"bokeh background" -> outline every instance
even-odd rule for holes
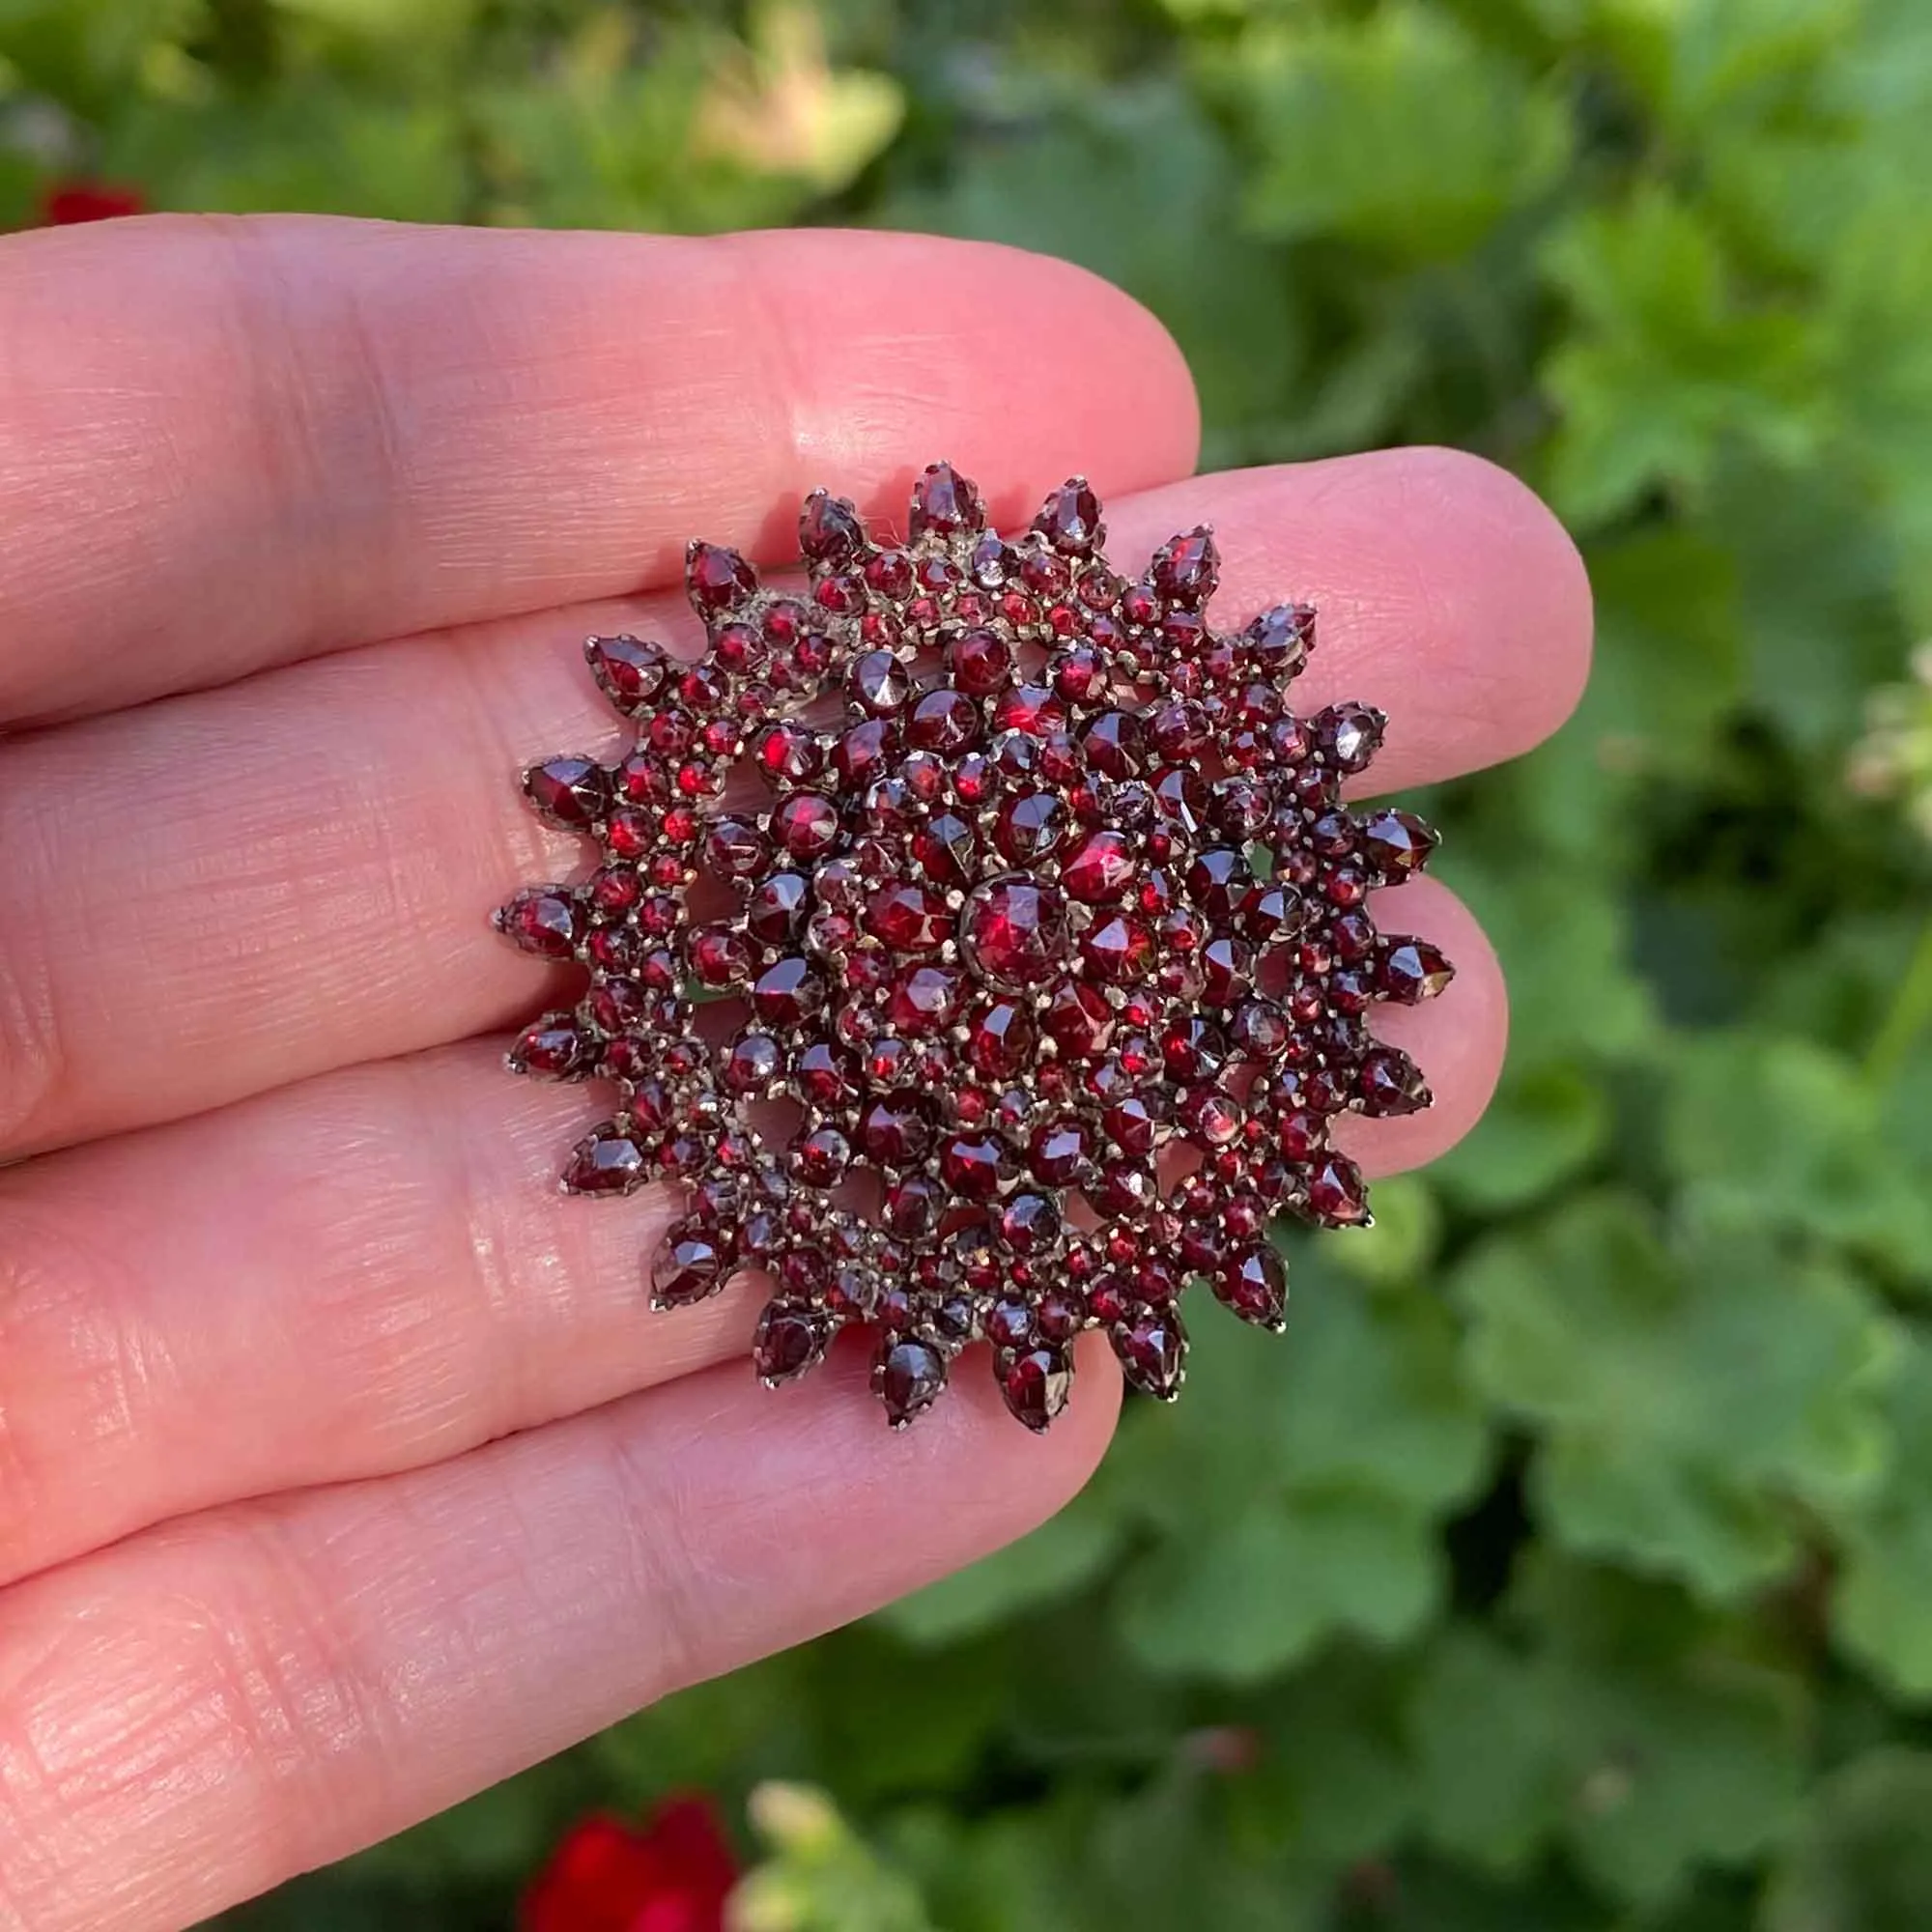
[[[1093,1491],[1024,1546],[865,1625],[670,1702],[394,1842],[231,1917],[245,1928],[505,1926],[572,1822],[599,1808],[640,1819],[674,1790],[709,1792],[741,1858],[767,1861],[738,1915],[760,1928],[975,1932],[1924,1932],[1932,1914],[1932,701],[1912,651],[1932,630],[1932,14],[1924,0],[886,0],[709,11],[591,0],[0,0],[0,225],[144,206],[675,229],[837,219],[999,238],[1080,259],[1149,301],[1185,345],[1205,396],[1211,467],[1435,439],[1489,453],[1543,489],[1587,548],[1601,607],[1600,672],[1577,720],[1546,751],[1426,801],[1450,836],[1438,868],[1487,918],[1514,982],[1513,1060],[1492,1118],[1435,1170],[1381,1185],[1377,1230],[1298,1252],[1292,1332],[1277,1348],[1202,1322],[1197,1398],[1167,1413],[1139,1403]],[[705,1932],[720,1909],[691,1889],[647,1921],[614,1878],[553,1908],[545,1926]],[[797,1791],[747,1796],[774,1776],[829,1793],[853,1836]]]

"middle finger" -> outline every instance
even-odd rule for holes
[[[676,613],[664,601],[549,614],[374,647],[14,742],[0,774],[0,1158],[179,1117],[345,1065],[412,1051],[507,1023],[542,996],[529,967],[488,930],[487,912],[516,886],[573,874],[586,848],[538,826],[517,796],[515,773],[551,753],[609,753],[618,730],[567,640],[583,627],[672,630]],[[1413,450],[1198,479],[1110,504],[1111,552],[1125,562],[1200,520],[1217,524],[1225,559],[1216,610],[1228,627],[1289,594],[1318,603],[1321,639],[1295,699],[1302,710],[1346,696],[1382,704],[1395,719],[1374,780],[1386,787],[1447,777],[1527,750],[1566,716],[1580,687],[1589,642],[1588,592],[1573,547],[1547,510],[1505,471],[1449,451]]]

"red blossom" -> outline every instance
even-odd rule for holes
[[[586,1818],[569,1832],[525,1896],[520,1917],[521,1932],[723,1932],[724,1904],[739,1876],[735,1861],[711,1802],[700,1795],[667,1800],[641,1828],[603,1815]]]
[[[43,192],[41,207],[41,222],[45,226],[67,225],[138,214],[147,212],[147,200],[139,188],[78,181],[58,182]]]

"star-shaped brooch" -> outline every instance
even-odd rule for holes
[[[994,533],[974,486],[943,462],[919,477],[904,542],[869,535],[849,502],[815,491],[802,512],[803,588],[766,588],[737,552],[694,541],[685,574],[709,647],[695,664],[627,635],[587,640],[589,668],[635,736],[618,757],[557,756],[525,773],[524,791],[546,821],[596,840],[602,862],[582,883],[523,890],[496,917],[525,951],[589,969],[581,1003],[529,1025],[508,1055],[517,1073],[611,1083],[616,1110],[576,1147],[562,1177],[568,1192],[604,1197],[665,1181],[688,1197],[650,1265],[654,1304],[682,1308],[753,1269],[773,1284],[753,1346],[757,1373],[772,1385],[807,1373],[847,1324],[873,1329],[872,1387],[896,1428],[932,1404],[966,1346],[984,1339],[1008,1407],[1041,1431],[1066,1403],[1077,1333],[1104,1329],[1131,1383],[1163,1400],[1179,1391],[1187,1345],[1178,1301],[1196,1279],[1245,1321],[1280,1328],[1288,1284],[1267,1226],[1283,1210],[1325,1227],[1368,1224],[1363,1176],[1329,1141],[1339,1116],[1409,1114],[1431,1101],[1415,1064],[1366,1027],[1376,1002],[1416,1003],[1441,990],[1453,969],[1429,942],[1378,931],[1368,896],[1419,871],[1436,837],[1406,810],[1350,810],[1340,792],[1378,752],[1384,714],[1354,702],[1297,717],[1288,696],[1315,640],[1313,608],[1287,602],[1226,634],[1207,622],[1219,559],[1205,526],[1171,539],[1133,581],[1108,564],[1099,501],[1082,477],[1054,491],[1023,535]]]

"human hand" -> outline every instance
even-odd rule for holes
[[[929,456],[952,457],[1010,524],[1075,469],[1101,489],[1119,559],[1206,519],[1221,538],[1224,622],[1292,594],[1321,605],[1322,642],[1298,693],[1379,702],[1394,720],[1374,777],[1385,787],[1442,778],[1526,750],[1569,711],[1588,656],[1588,591],[1568,539],[1520,485],[1474,458],[1419,450],[1192,480],[1196,412],[1185,370],[1151,319],[1078,270],[1008,251],[883,235],[782,234],[713,242],[421,230],[335,221],[153,219],[0,242],[0,1928],[177,1927],[425,1815],[667,1692],[861,1614],[1019,1535],[1073,1493],[1105,1448],[1119,1386],[1104,1345],[1084,1360],[1080,1398],[1044,1438],[1015,1428],[980,1375],[904,1435],[888,1435],[850,1358],[775,1396],[744,1365],[758,1291],[750,1282],[677,1317],[645,1313],[639,1268],[672,1205],[650,1191],[615,1206],[560,1199],[554,1172],[594,1102],[502,1076],[500,1031],[545,1003],[539,975],[489,931],[488,911],[521,882],[566,873],[583,854],[525,810],[514,774],[562,746],[605,747],[616,733],[572,645],[587,630],[696,639],[676,583],[687,535],[784,557],[800,492],[821,482],[890,517]],[[1430,1114],[1355,1125],[1350,1147],[1374,1173],[1432,1158],[1481,1112],[1503,1050],[1504,1000],[1492,953],[1454,897],[1424,880],[1404,894],[1400,925],[1435,939],[1462,968],[1443,999],[1377,1020],[1422,1063],[1438,1098]]]

